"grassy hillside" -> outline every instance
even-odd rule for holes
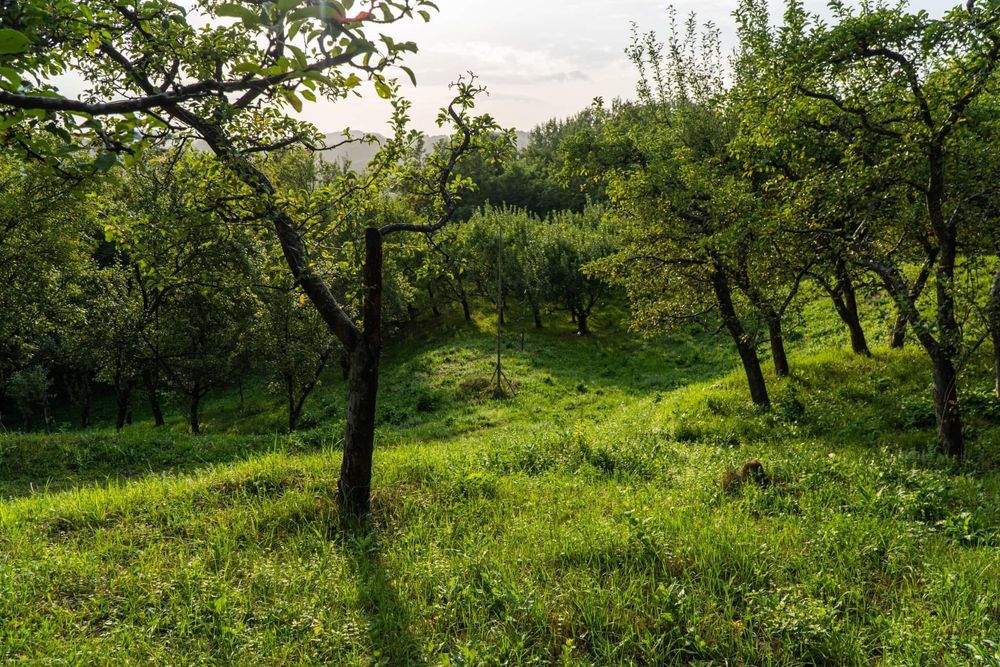
[[[372,526],[342,526],[334,505],[344,388],[331,377],[308,409],[309,431],[282,436],[280,404],[260,383],[216,397],[205,406],[207,436],[189,437],[179,417],[159,432],[140,422],[119,435],[107,430],[0,437],[0,545],[0,652],[6,659],[83,664],[120,662],[361,665],[478,664],[1000,664],[1000,414],[988,395],[985,370],[966,384],[971,457],[959,467],[935,455],[928,366],[917,348],[889,353],[875,334],[885,330],[876,304],[867,304],[876,358],[853,358],[824,302],[809,305],[799,335],[790,337],[793,378],[769,381],[775,408],[765,413],[752,409],[726,341],[691,331],[644,342],[622,334],[618,316],[596,317],[594,338],[577,338],[567,323],[527,333],[524,352],[515,327],[504,338],[509,377],[519,385],[516,398],[494,402],[482,387],[491,370],[490,324],[424,323],[392,342],[385,361]],[[762,461],[772,483],[721,486],[726,471],[753,458]]]

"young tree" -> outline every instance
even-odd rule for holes
[[[593,273],[586,271],[586,267],[612,254],[614,248],[611,242],[609,230],[602,228],[603,208],[591,206],[578,214],[571,212],[555,213],[540,224],[541,247],[545,293],[548,301],[568,310],[576,323],[578,334],[582,336],[590,335],[589,320],[594,307],[606,290],[606,283]]]

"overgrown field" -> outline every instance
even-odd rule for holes
[[[180,416],[160,432],[141,422],[119,434],[105,430],[2,436],[0,527],[0,654],[7,660],[62,664],[159,663],[393,665],[779,664],[884,665],[1000,664],[1000,412],[989,394],[985,370],[973,369],[965,383],[970,457],[958,466],[935,455],[929,367],[917,348],[890,353],[876,334],[887,328],[881,319],[867,322],[877,350],[873,360],[852,356],[824,301],[808,306],[801,336],[790,341],[793,378],[768,378],[775,406],[766,413],[750,408],[743,378],[726,341],[691,331],[644,342],[622,333],[618,317],[595,317],[593,338],[576,337],[568,321],[527,333],[522,352],[516,325],[504,337],[508,374],[518,387],[517,397],[495,402],[482,387],[491,370],[490,324],[426,323],[391,342],[383,378],[372,525],[344,526],[334,507],[343,389],[332,376],[311,403],[302,434],[282,435],[280,402],[257,385],[218,396],[205,407],[206,436],[188,436]],[[721,486],[726,470],[753,459],[762,461],[771,483]]]

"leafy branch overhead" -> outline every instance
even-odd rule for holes
[[[403,56],[416,51],[415,43],[396,40],[381,30],[417,14],[426,20],[436,5],[425,0],[355,3],[296,1],[224,3],[202,0],[189,8],[169,1],[84,3],[63,1],[22,1],[5,10],[0,38],[0,130],[31,142],[30,135],[14,128],[38,128],[61,138],[66,153],[79,149],[82,143],[111,151],[135,150],[143,141],[168,134],[177,127],[171,110],[182,108],[229,129],[248,123],[254,130],[237,137],[236,148],[289,135],[316,141],[314,129],[285,117],[285,111],[302,111],[303,101],[336,100],[360,93],[367,79],[381,98],[393,94],[385,72],[397,66],[413,79],[413,73],[399,62]],[[84,80],[84,92],[74,98],[61,95],[52,81],[69,73]]]

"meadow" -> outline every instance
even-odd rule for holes
[[[140,418],[120,434],[109,428],[0,436],[0,653],[5,661],[70,664],[606,665],[610,664],[851,665],[1000,665],[1000,413],[985,384],[968,383],[969,456],[961,464],[937,455],[926,360],[915,346],[889,352],[881,303],[866,304],[875,357],[854,357],[825,300],[813,300],[789,343],[793,375],[781,381],[768,374],[774,405],[768,412],[752,407],[727,340],[694,329],[647,340],[626,333],[622,312],[595,313],[592,337],[576,337],[572,324],[553,315],[543,331],[523,330],[515,317],[503,334],[505,370],[517,387],[516,396],[496,401],[487,386],[495,340],[486,313],[470,325],[448,318],[411,324],[388,344],[380,402],[372,519],[361,525],[340,518],[335,504],[344,385],[333,372],[309,403],[302,432],[283,434],[281,402],[260,383],[209,397],[203,436],[188,435],[181,410],[160,430]],[[769,482],[721,485],[727,470],[761,460]],[[109,424],[111,403],[95,416]]]

